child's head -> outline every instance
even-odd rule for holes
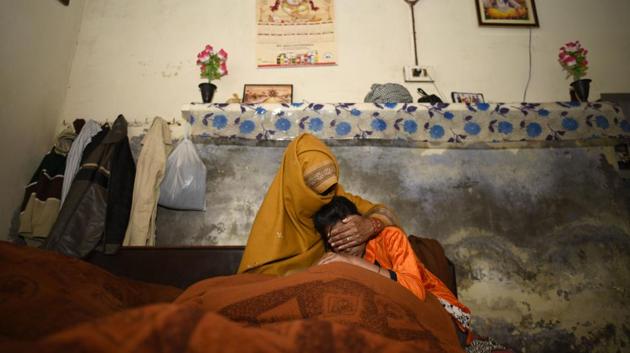
[[[328,234],[334,225],[350,215],[360,215],[354,203],[342,196],[334,196],[332,200],[317,211],[313,217],[315,227],[324,242],[326,250],[330,250],[331,248],[328,239]]]

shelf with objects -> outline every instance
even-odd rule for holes
[[[494,148],[555,145],[609,145],[621,140],[630,139],[630,121],[617,104],[606,102],[490,103],[462,104],[458,103],[384,103],[304,103],[285,104],[189,104],[181,107],[183,119],[191,123],[193,136],[200,138],[214,138],[277,141],[290,140],[304,132],[313,134],[323,139],[337,142],[362,140],[375,141],[395,141],[399,144],[421,147],[456,148]]]

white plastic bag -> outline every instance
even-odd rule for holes
[[[199,156],[195,147],[188,137],[188,129],[186,129],[184,139],[180,141],[167,160],[165,174],[160,189],[159,204],[168,208],[184,210],[205,210],[206,206],[205,202],[206,192],[206,168]]]

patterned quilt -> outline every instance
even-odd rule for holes
[[[301,352],[461,352],[451,320],[434,296],[421,303],[411,292],[390,280],[347,264],[336,264],[314,267],[304,272],[285,277],[274,277],[259,275],[239,275],[209,279],[194,284],[169,303],[178,290],[168,287],[139,284],[118,278],[79,260],[71,260],[52,253],[0,243],[0,320],[2,324],[0,352]],[[46,296],[58,300],[63,295],[66,299],[65,311],[70,318],[76,312],[82,313],[62,326],[53,321],[64,318],[54,306],[63,302],[47,300]],[[28,321],[39,324],[38,334],[28,334]],[[35,252],[39,260],[29,265],[33,257],[23,256]],[[86,288],[81,296],[76,293],[81,288]],[[53,312],[56,319],[50,319],[48,312]]]

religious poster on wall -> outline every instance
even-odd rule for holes
[[[334,0],[257,0],[257,67],[285,67],[331,65],[336,64],[337,58],[334,25]]]

